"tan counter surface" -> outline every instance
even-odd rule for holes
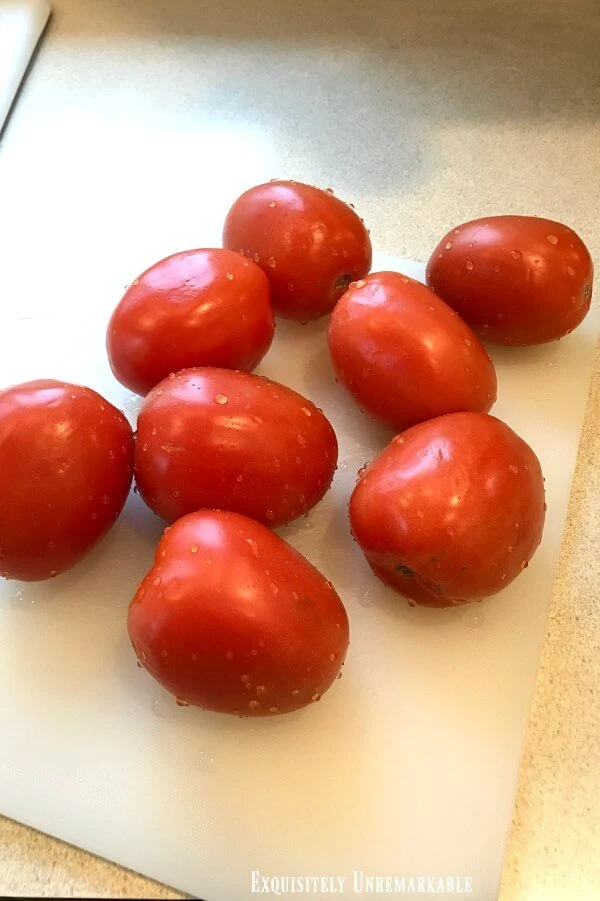
[[[424,260],[447,227],[484,213],[535,213],[568,222],[580,233],[600,261],[600,63],[600,14],[594,0],[497,0],[451,4],[429,0],[379,0],[366,4],[330,0],[221,2],[206,1],[194,10],[194,24],[202,23],[213,40],[295,41],[318,40],[324,49],[321,88],[292,108],[270,99],[268,81],[256,67],[240,90],[240,103],[255,102],[255,124],[289,149],[282,154],[292,176],[334,185],[341,194],[357,201],[379,247],[406,257]],[[600,359],[598,355],[568,520],[525,746],[500,901],[584,901],[600,898],[600,551]],[[3,141],[18,141],[20,128],[30,125],[53,93],[64,91],[65,104],[95,92],[106,116],[111,96],[141,80],[152,82],[154,65],[161,69],[177,58],[178,48],[205,39],[200,31],[186,29],[185,6],[161,0],[55,0],[54,20]],[[46,836],[0,817],[0,894],[177,898],[181,895]],[[361,86],[355,94],[336,74],[341,51],[355,55]],[[332,120],[326,104],[347,103],[346,128],[341,134],[339,108]]]

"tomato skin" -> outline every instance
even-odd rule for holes
[[[121,512],[131,486],[133,454],[133,433],[125,417],[102,397],[88,388],[52,380],[38,380],[11,387],[0,392],[0,576],[27,581],[43,580],[67,570],[86,554],[108,531]]]
[[[369,235],[362,221],[352,208],[327,191],[294,181],[276,180],[251,188],[236,200],[226,218],[223,234],[223,246],[244,254],[260,266],[270,280],[273,308],[282,317],[301,321],[315,319],[330,312],[349,283],[364,276],[370,270],[372,251]]]
[[[369,466],[351,496],[349,510],[351,530],[376,575],[393,589],[424,606],[442,607],[479,600],[504,588],[527,566],[541,540],[545,516],[544,485],[539,461],[530,447],[500,420],[484,414],[458,412],[420,424],[397,436]]]
[[[423,284],[394,272],[373,273],[350,287],[340,300],[332,314],[329,331],[329,347],[337,378],[350,392],[361,408],[396,430],[402,430],[419,422],[447,413],[464,411],[487,412],[496,400],[496,373],[488,353],[465,323]]]
[[[563,224],[541,218],[524,216],[495,216],[467,222],[448,232],[430,257],[426,274],[427,284],[470,325],[477,335],[492,343],[520,346],[545,343],[565,336],[578,326],[589,311],[592,293],[593,265],[588,249],[575,232]]]
[[[192,368],[164,380],[147,397],[139,413],[135,460],[135,478],[140,494],[151,509],[170,523],[201,508],[233,510],[271,526],[280,525],[308,511],[323,497],[330,485],[337,465],[337,438],[329,422],[313,403],[285,386],[256,375],[214,368]]]
[[[133,391],[143,395],[169,374],[193,366],[213,366],[250,371],[256,367],[271,345],[274,333],[274,322],[268,281],[258,266],[236,253],[222,249],[197,249],[174,254],[154,264],[133,282],[113,312],[107,331],[107,350],[112,371],[117,379]]]
[[[235,513],[203,510],[183,518],[166,530],[155,554],[155,564],[141,584],[129,608],[128,629],[138,660],[159,683],[183,702],[210,710],[245,716],[266,716],[290,712],[314,702],[331,686],[343,665],[349,642],[349,626],[345,609],[333,586],[301,554],[261,524]]]

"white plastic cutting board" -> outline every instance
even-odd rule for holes
[[[49,15],[50,8],[46,0],[0,0],[0,132],[8,114]]]
[[[332,580],[348,606],[353,641],[343,676],[319,704],[296,714],[265,720],[241,720],[177,707],[136,663],[125,632],[126,605],[149,565],[161,525],[133,494],[115,530],[89,558],[71,572],[45,585],[0,585],[0,812],[210,901],[240,901],[251,897],[251,873],[347,876],[344,897],[353,898],[352,871],[391,875],[471,875],[474,899],[489,901],[496,896],[525,727],[551,592],[586,399],[599,315],[594,309],[581,329],[559,343],[529,350],[494,350],[500,389],[495,413],[508,421],[537,450],[546,476],[548,516],[543,543],[529,569],[506,592],[479,606],[441,611],[412,608],[377,582],[347,532],[346,505],[358,468],[385,444],[387,433],[362,416],[334,380],[326,351],[325,324],[279,324],[275,345],[259,370],[310,396],[333,420],[340,442],[340,465],[331,491],[311,515],[280,531]],[[103,352],[104,324],[114,297],[106,295],[106,306],[74,307],[75,287],[69,283],[72,306],[55,316],[31,313],[18,321],[6,314],[0,333],[0,385],[45,375],[89,383],[134,415],[136,401],[112,380]],[[378,256],[375,267],[394,267],[410,275],[423,276],[423,265]]]

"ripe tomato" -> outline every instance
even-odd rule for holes
[[[352,208],[331,193],[299,182],[275,180],[252,188],[238,198],[227,215],[223,235],[223,245],[246,255],[262,268],[270,282],[274,309],[282,317],[299,320],[315,319],[331,311],[350,282],[364,276],[370,270],[372,250],[368,231]]]
[[[135,280],[126,292],[112,315],[107,331],[107,348],[110,364],[116,378],[133,391],[143,395],[169,374],[191,366],[216,366],[250,371],[256,367],[271,345],[274,333],[274,324],[268,281],[258,266],[237,254],[224,249],[199,249],[174,254],[153,265]]]
[[[329,331],[329,343],[333,364],[338,378],[352,394],[361,408],[398,431],[422,421],[447,413],[463,411],[487,412],[496,400],[496,373],[491,359],[474,334],[454,312],[421,283],[394,272],[381,272],[372,274],[352,285],[340,300],[332,314]]]
[[[482,413],[455,413],[425,422],[397,436],[366,470],[350,498],[350,528],[376,575],[394,589],[422,605],[440,607],[478,600],[495,593],[510,583],[528,564],[541,539],[545,515],[544,488],[539,461],[530,447],[500,420]]]
[[[87,388],[51,380],[39,380],[0,390],[0,575],[10,578],[31,581],[52,577],[69,568],[88,552],[112,526],[122,509],[131,485],[133,453],[133,434],[125,417],[98,394]]]
[[[146,503],[160,516],[170,522],[201,508],[216,508],[237,511],[271,526],[282,524],[306,512],[320,500],[329,487],[337,465],[337,440],[329,421],[313,403],[285,386],[258,376],[217,368],[197,368],[184,371],[161,382],[146,398],[139,415],[135,459],[135,476],[138,488]]]
[[[468,222],[450,231],[441,241],[427,264],[427,283],[448,304],[487,342],[508,345],[527,345],[544,343],[563,337],[579,325],[589,310],[592,292],[593,266],[589,252],[577,234],[565,225],[541,218],[522,216],[495,216]]]
[[[155,553],[155,564],[141,584],[129,608],[128,627],[132,643],[142,667],[182,702],[207,709],[244,716],[265,716],[289,712],[319,700],[338,675],[348,650],[349,632],[347,613],[332,584],[297,551],[261,524],[235,513],[203,510],[183,518],[166,531]]]

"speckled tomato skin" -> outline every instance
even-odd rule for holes
[[[131,487],[134,440],[131,427],[122,413],[91,389],[55,380],[36,380],[0,391],[0,576],[27,581],[36,581],[53,577],[73,566],[105,535],[120,514]]]
[[[154,565],[141,584],[131,604],[128,617],[129,634],[140,664],[164,687],[184,703],[210,710],[242,716],[270,716],[290,712],[318,701],[337,678],[345,659],[349,641],[348,617],[334,586],[297,551],[261,524],[232,512],[200,511],[183,518],[167,529],[156,551]]]
[[[570,333],[582,322],[590,308],[594,270],[590,253],[581,239],[572,229],[558,222],[537,217],[504,215],[479,219],[459,225],[444,236],[429,259],[426,274],[427,284],[468,323],[475,333],[487,342],[519,346],[539,344],[559,339]]]
[[[139,413],[135,457],[135,477],[138,490],[149,507],[169,523],[201,508],[233,510],[271,526],[283,524],[308,511],[321,499],[330,486],[337,464],[338,445],[334,430],[324,414],[310,401],[285,386],[260,376],[228,370],[207,367],[185,370],[159,383],[147,397]]]
[[[332,314],[329,330],[329,348],[336,375],[363,410],[397,431],[446,413],[469,411],[488,412],[496,399],[497,380],[494,365],[485,348],[467,325],[424,284],[396,272],[375,272],[352,285],[340,300]]]
[[[156,263],[134,280],[113,312],[107,331],[107,350],[112,371],[117,379],[133,391],[143,395],[169,374],[191,366],[213,366],[251,371],[256,367],[271,345],[274,333],[274,322],[268,281],[258,266],[236,253],[223,249],[197,249],[174,254]]]
[[[237,199],[228,213],[223,230],[223,246],[247,256],[263,269],[270,283],[273,307],[279,316],[302,321],[319,318],[332,310],[349,283],[366,275],[371,267],[372,249],[368,230],[353,208],[336,197],[332,192],[291,180],[275,180],[251,188]]]
[[[508,586],[527,566],[541,540],[545,516],[545,491],[540,464],[532,449],[503,422],[486,414],[457,412],[418,425],[397,436],[366,469],[351,496],[349,508],[351,530],[377,577],[411,600],[425,606],[442,607],[480,600]]]

